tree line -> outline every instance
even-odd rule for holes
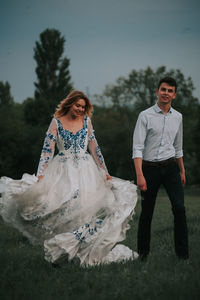
[[[127,77],[119,77],[113,85],[107,85],[101,95],[94,95],[91,100],[94,104],[93,124],[98,142],[102,151],[108,168],[111,175],[126,179],[135,180],[135,174],[132,159],[132,138],[135,125],[139,112],[154,104],[156,100],[155,92],[159,79],[165,76],[173,76],[178,82],[178,92],[173,107],[183,114],[184,138],[184,160],[188,185],[198,184],[200,180],[200,173],[199,169],[200,163],[200,104],[198,100],[193,94],[194,86],[191,78],[186,78],[180,70],[167,70],[164,65],[154,70],[150,67],[137,71],[133,69]],[[0,82],[0,131],[1,135],[0,148],[0,176],[7,176],[19,179],[23,173],[36,173],[44,137],[53,114],[58,104],[74,87],[72,83],[69,69],[70,61],[67,57],[63,57],[65,43],[65,39],[57,29],[47,29],[40,34],[39,41],[36,41],[34,49],[34,58],[36,62],[36,71],[37,79],[35,83],[35,90],[34,97],[25,99],[22,103],[16,103],[11,94],[9,82]]]

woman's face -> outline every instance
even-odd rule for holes
[[[80,99],[76,101],[71,107],[69,111],[73,116],[78,117],[84,115],[86,105],[86,101],[84,99]]]

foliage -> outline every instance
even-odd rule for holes
[[[11,96],[10,89],[10,85],[7,81],[5,84],[1,81],[0,82],[0,107],[12,104],[13,102],[13,97]]]
[[[25,101],[24,106],[25,116],[27,123],[34,125],[40,124],[43,125],[48,125],[57,106],[60,101],[70,92],[72,88],[71,79],[69,68],[70,61],[67,57],[62,57],[64,51],[64,47],[65,39],[58,30],[52,29],[47,29],[40,34],[40,41],[36,41],[36,45],[34,49],[34,57],[36,61],[37,65],[36,70],[37,77],[37,81],[35,84],[35,99],[29,98]]]
[[[64,264],[59,268],[54,268],[43,259],[44,255],[42,247],[30,245],[26,238],[0,220],[0,237],[1,241],[0,256],[0,279],[1,285],[0,294],[0,298],[4,300],[17,299],[43,300],[44,299],[52,300],[57,299],[84,300],[97,299],[95,300],[112,299],[139,299],[160,300],[177,299],[186,300],[191,299],[198,300],[200,292],[199,281],[200,271],[199,267],[200,235],[200,211],[199,194],[200,190],[190,189],[186,191],[186,206],[188,221],[190,248],[190,258],[189,262],[178,260],[174,253],[173,232],[173,219],[169,201],[165,193],[161,191],[158,196],[152,227],[152,234],[151,253],[147,261],[143,262],[137,260],[132,262],[118,263],[113,263],[109,265],[85,268],[81,268],[74,262]],[[131,228],[128,232],[127,238],[124,243],[136,251],[136,246],[138,219],[140,211],[140,201],[136,208],[136,213],[131,224]]]
[[[29,173],[35,173],[38,163],[42,144],[44,135],[44,127],[36,127],[26,124],[23,118],[22,104],[14,103],[8,106],[0,107],[0,130],[1,134],[0,153],[0,176],[6,176],[18,179],[26,172]]]
[[[10,105],[12,106],[4,106],[0,108],[0,126],[1,138],[1,142],[0,153],[1,151],[0,160],[0,164],[2,175],[10,175],[10,170],[12,175],[14,175],[11,170],[13,170],[12,169],[17,167],[18,162],[20,154],[19,151],[16,151],[17,139],[20,143],[20,137],[19,132],[21,131],[22,127],[22,123],[20,119],[20,113],[19,106],[15,105]],[[15,122],[12,121],[15,120]]]
[[[114,106],[126,106],[130,107],[138,113],[143,110],[153,105],[156,101],[156,90],[158,83],[160,79],[166,76],[170,76],[175,78],[177,82],[178,90],[175,105],[177,109],[186,109],[190,108],[191,104],[196,105],[199,101],[193,96],[194,86],[192,80],[190,77],[186,79],[179,69],[176,70],[172,69],[167,71],[165,66],[161,66],[154,71],[154,70],[149,67],[137,71],[133,69],[127,78],[123,77],[118,78],[115,85],[107,85],[102,95],[96,95],[96,100],[100,105],[116,107]]]
[[[0,81],[0,130],[1,134],[0,153],[0,169],[1,175],[17,177],[22,169],[23,169],[23,165],[22,161],[24,161],[23,154],[23,142],[24,142],[22,137],[23,129],[25,125],[23,121],[23,117],[21,107],[21,105],[14,102],[13,98],[10,92],[10,86],[8,82],[4,83]]]
[[[123,178],[124,179],[133,179],[134,175],[133,163],[131,158],[132,154],[132,138],[134,126],[134,120],[136,120],[136,116],[134,119],[134,113],[129,109],[125,107],[117,108],[104,108],[96,106],[94,108],[93,125],[95,129],[96,133],[96,137],[101,149],[104,156],[107,167],[111,175]]]

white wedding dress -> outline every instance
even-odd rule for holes
[[[116,262],[137,258],[137,253],[125,246],[117,243],[125,239],[126,231],[129,227],[128,223],[132,217],[137,200],[136,186],[131,182],[112,177],[112,180],[106,180],[106,167],[99,147],[96,141],[90,118],[85,115],[83,128],[75,134],[63,128],[61,122],[57,119],[53,118],[47,132],[43,147],[37,175],[44,175],[43,180],[38,181],[35,175],[24,174],[21,180],[16,180],[6,177],[0,177],[0,214],[4,220],[22,232],[33,243],[44,243],[45,259],[50,262],[57,263],[67,260],[78,259],[81,265],[87,266],[102,263]],[[55,144],[59,150],[58,154],[54,156]]]

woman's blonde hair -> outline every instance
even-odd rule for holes
[[[77,90],[73,90],[66,98],[61,101],[56,110],[54,114],[54,117],[57,118],[63,116],[68,113],[69,109],[80,99],[86,100],[85,101],[86,104],[84,114],[90,117],[91,117],[92,111],[93,111],[93,107],[91,103],[89,98],[82,92]]]

